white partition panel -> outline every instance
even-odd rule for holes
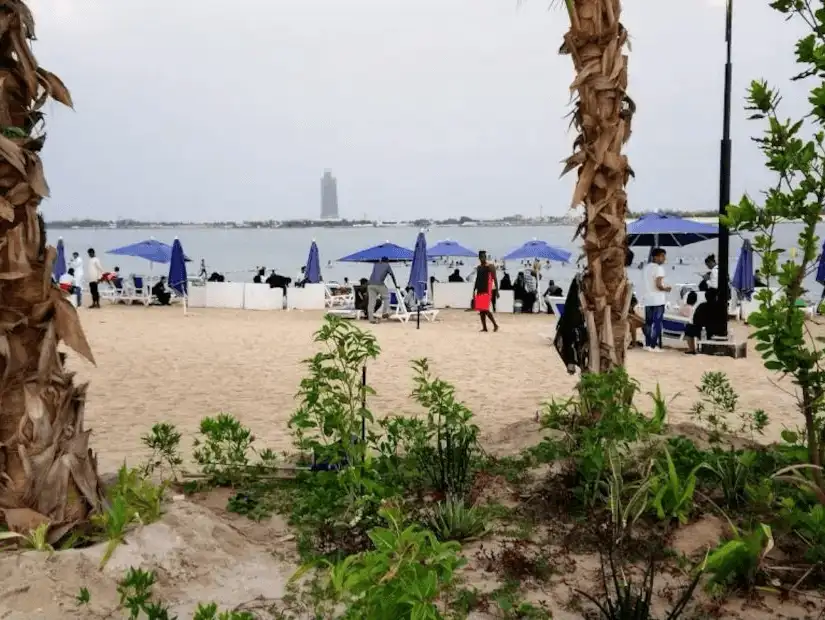
[[[237,282],[208,282],[206,285],[206,307],[211,308],[242,309],[244,306],[244,292],[245,284]]]
[[[504,291],[499,291],[499,296],[496,302],[496,309],[497,313],[514,313],[514,291],[510,290],[506,290]]]
[[[436,308],[450,308],[467,309],[471,306],[473,285],[466,282],[440,282],[434,284],[433,301]]]
[[[321,283],[316,284],[308,284],[301,288],[290,287],[287,291],[287,306],[289,309],[312,310],[325,310],[325,286]]]
[[[192,286],[191,283],[188,287],[187,296],[187,306],[193,308],[202,308],[206,307],[207,301],[207,286]]]
[[[283,290],[280,288],[272,288],[267,284],[262,284],[248,283],[244,285],[244,309],[249,310],[283,310]]]

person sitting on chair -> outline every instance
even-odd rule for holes
[[[697,354],[697,339],[701,337],[703,328],[705,330],[707,339],[722,335],[725,331],[719,325],[717,302],[717,290],[710,288],[705,293],[705,301],[697,306],[693,313],[691,323],[686,326],[685,333],[688,348],[686,354]]]

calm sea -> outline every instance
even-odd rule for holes
[[[369,276],[370,266],[335,262],[342,256],[387,241],[413,249],[418,230],[409,228],[290,229],[64,229],[48,231],[49,244],[55,244],[62,235],[68,253],[78,251],[84,256],[87,248],[94,247],[100,255],[105,268],[110,269],[117,265],[126,273],[148,273],[151,265],[139,259],[105,254],[108,250],[153,237],[170,245],[175,236],[179,237],[186,253],[192,260],[189,273],[197,274],[201,258],[205,259],[208,270],[225,273],[230,281],[251,281],[256,266],[263,266],[293,278],[305,261],[312,239],[318,243],[324,280],[354,279]],[[571,241],[575,228],[566,226],[514,227],[433,227],[427,234],[428,245],[448,238],[475,250],[484,249],[494,257],[503,255],[525,242],[536,238],[579,254],[580,243]],[[671,283],[697,282],[704,267],[702,261],[707,254],[717,252],[715,241],[708,241],[681,248],[668,249],[668,265],[672,273]],[[544,280],[553,279],[566,289],[576,270],[575,264],[565,265],[554,264],[543,273]],[[777,236],[780,246],[790,250],[796,246],[800,225],[784,224],[778,228]],[[451,272],[454,265],[430,265],[430,274],[442,280]],[[730,269],[733,274],[742,239],[732,236]],[[813,273],[807,282],[812,297],[818,299],[821,287],[815,283]],[[406,266],[400,265],[395,268],[400,281],[406,282],[409,272]],[[646,258],[647,248],[636,248],[636,263]],[[640,270],[635,268],[628,271],[635,284],[639,285]],[[459,267],[465,276],[474,261],[470,259]],[[508,263],[507,268],[515,275],[521,265]],[[162,273],[166,266],[152,265],[152,271]],[[825,225],[820,225],[819,234],[825,237]]]

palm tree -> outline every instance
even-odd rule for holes
[[[50,98],[71,107],[71,95],[58,77],[38,66],[28,43],[35,38],[32,13],[21,0],[0,0],[0,510],[0,519],[11,529],[27,529],[48,521],[51,541],[55,541],[101,505],[101,490],[95,457],[88,446],[90,431],[84,430],[84,406],[87,385],[74,385],[73,374],[64,369],[65,354],[57,351],[60,340],[93,363],[93,357],[74,308],[50,279],[56,249],[46,246],[44,221],[37,211],[42,199],[49,194],[39,154],[44,144],[42,105]]]
[[[578,132],[572,156],[567,159],[563,174],[577,168],[578,178],[573,194],[572,207],[584,206],[584,219],[577,233],[583,237],[587,268],[583,281],[583,299],[590,341],[589,371],[602,372],[624,364],[627,332],[627,322],[631,293],[625,267],[627,198],[625,186],[632,173],[622,149],[631,132],[631,122],[635,106],[627,94],[627,57],[624,50],[628,35],[620,21],[621,0],[565,0],[571,23],[559,53],[571,55],[577,75],[570,88],[576,95],[572,124]]]

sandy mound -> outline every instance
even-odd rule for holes
[[[199,602],[216,602],[225,608],[231,608],[259,597],[280,598],[295,566],[278,559],[258,541],[252,541],[238,529],[210,510],[187,501],[178,501],[169,505],[161,521],[134,531],[127,537],[127,544],[119,546],[104,569],[98,569],[105,546],[99,545],[85,549],[59,552],[51,556],[37,552],[0,555],[0,618],[12,620],[88,618],[109,616],[118,607],[117,583],[130,566],[157,571],[156,597],[170,604],[172,613],[188,619]],[[91,605],[79,609],[74,600],[82,586],[91,593]],[[276,539],[271,539],[273,546],[279,543]]]

